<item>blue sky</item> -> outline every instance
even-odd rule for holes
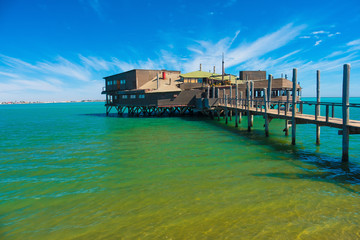
[[[321,70],[322,96],[341,96],[342,76],[342,64],[351,63],[350,96],[360,96],[360,2],[332,0],[322,1],[244,1],[237,0],[219,1],[156,1],[67,0],[59,1],[52,0],[40,1],[0,0],[0,101],[49,101],[95,99],[104,99],[100,93],[103,85],[103,77],[136,68],[180,70],[186,72],[198,70],[200,62],[206,72],[216,66],[218,73],[221,68],[221,53],[225,52],[225,62],[226,72],[238,75],[240,70],[265,70],[276,77],[280,77],[281,73],[286,74],[291,78],[292,68],[298,68],[298,78],[303,88],[303,96],[315,96],[315,70]]]

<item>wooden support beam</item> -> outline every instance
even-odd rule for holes
[[[224,106],[226,106],[226,93],[224,88],[223,91],[223,96],[222,97]],[[223,119],[225,119],[226,115],[225,117],[225,113],[223,116]]]
[[[342,137],[343,135],[342,142],[342,162],[348,162],[349,160],[349,126],[348,128],[349,120],[349,91],[350,71],[350,64],[346,64],[344,65],[343,76],[343,86],[342,105],[343,125],[343,132]]]
[[[228,100],[227,95],[225,95],[225,123],[228,124],[228,108],[227,110]],[[225,93],[225,90],[224,91]]]
[[[289,121],[287,120],[285,120],[285,127],[283,131],[285,132],[285,136],[288,136],[289,134]]]
[[[328,124],[329,120],[329,105],[326,105],[326,121]]]
[[[254,102],[254,82],[252,81],[250,82],[251,88],[251,100],[250,98],[251,104],[251,108],[252,108],[254,104],[253,100]]]
[[[350,129],[348,133],[349,134],[351,135],[360,134],[360,130],[352,130]],[[338,135],[343,135],[343,130],[338,130]]]
[[[235,126],[237,129],[238,125],[238,84],[236,79],[236,83],[235,96],[235,110],[236,108],[235,113]]]
[[[287,113],[289,110],[289,105],[290,93],[288,90],[286,95],[287,97],[285,105],[285,115],[287,115]]]
[[[295,67],[293,70],[293,81],[292,98],[292,145],[295,145],[296,143],[296,124],[295,120],[296,110],[296,95],[297,77],[297,70]]]
[[[273,76],[270,74],[269,73],[268,80],[268,87],[267,92],[268,100],[267,98],[268,104],[268,108],[270,108],[271,102],[272,88],[272,84]]]
[[[279,100],[278,103],[278,115],[280,115],[281,104]]]
[[[317,104],[315,108],[316,108],[315,116],[315,120],[317,120],[320,115],[320,70],[317,70],[316,77],[317,75],[317,85],[316,83],[317,89]],[[316,124],[316,144],[319,145],[320,145],[320,125],[318,124]]]
[[[269,135],[269,124],[267,110],[268,112],[268,104],[267,100],[268,100],[267,94],[267,90],[266,88],[262,89],[264,90],[264,99],[265,115],[264,113],[265,121],[265,134],[267,138]]]
[[[249,109],[250,107],[250,88],[248,80],[246,83],[247,96],[246,97],[247,110],[248,124],[248,130],[250,133],[251,129],[251,118]]]

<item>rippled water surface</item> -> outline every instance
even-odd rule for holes
[[[256,117],[253,131],[248,134],[246,117],[238,129],[233,128],[234,120],[227,125],[222,121],[191,117],[149,118],[105,117],[103,103],[70,103],[64,104],[0,105],[0,239],[275,239],[360,239],[360,135],[350,135],[350,165],[341,164],[341,136],[337,136],[338,129],[321,128],[321,146],[315,146],[315,125],[297,125],[297,146],[290,146],[291,138],[283,135],[284,121],[273,119],[270,124],[270,137],[265,139],[263,127],[264,121],[261,117]],[[350,113],[351,118],[360,120],[360,112],[356,110]],[[313,106],[304,110],[312,112]],[[335,113],[341,115],[341,108]],[[360,102],[359,98],[350,101]]]

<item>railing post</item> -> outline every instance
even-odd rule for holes
[[[214,100],[215,96],[215,86],[213,86],[212,89],[213,90],[212,93],[212,97]]]
[[[240,91],[240,97],[241,109],[243,108],[242,91],[241,93]],[[240,109],[239,114],[239,123],[241,123],[242,113],[242,112]]]
[[[223,104],[226,105],[226,98],[225,93],[226,95],[225,89],[223,89]]]
[[[272,85],[273,76],[270,74],[269,73],[268,80],[268,87],[267,91],[268,97],[267,102],[268,100],[268,107],[270,110],[271,101]]]
[[[296,141],[296,121],[295,117],[296,111],[296,93],[297,75],[297,70],[295,67],[293,70],[293,81],[292,98],[292,145],[295,145]]]
[[[254,95],[254,82],[252,81],[250,82],[251,86],[251,107],[253,107]]]
[[[225,95],[225,123],[228,124],[228,111],[227,107],[228,103],[227,95]],[[225,93],[225,90],[224,91]]]
[[[342,150],[342,162],[348,162],[349,160],[349,126],[348,128],[349,120],[349,91],[350,71],[350,64],[346,64],[344,65],[343,76],[343,86],[342,105],[343,129]]]
[[[278,115],[280,115],[280,113],[281,103],[279,99],[278,104]]]
[[[285,105],[285,116],[286,116],[289,109],[289,105],[290,93],[289,91],[285,92],[288,94],[286,95],[287,97]]]
[[[326,122],[329,122],[329,106],[327,103],[326,108]]]
[[[268,99],[267,95],[267,91],[265,87],[263,90],[264,90],[264,100],[265,116],[264,114],[265,120],[265,134],[267,138],[269,135],[269,128],[268,124],[269,125],[267,112],[268,106],[267,99]],[[261,108],[262,110],[262,107]]]
[[[251,129],[251,118],[249,109],[250,105],[250,89],[249,82],[247,82],[247,102],[246,100],[247,105],[247,109],[248,125],[248,130],[250,133]]]
[[[207,99],[211,98],[210,97],[210,86],[207,86]]]
[[[235,96],[235,127],[238,127],[238,110],[239,112],[238,107],[238,84],[236,79],[236,83]]]

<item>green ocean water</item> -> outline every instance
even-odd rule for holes
[[[270,124],[270,137],[266,139],[263,128],[264,120],[260,117],[254,117],[254,130],[248,134],[245,116],[239,128],[234,128],[234,119],[227,125],[222,121],[193,117],[134,118],[110,116],[105,118],[103,103],[68,103],[62,104],[0,105],[0,239],[356,239],[360,237],[360,135],[350,135],[350,164],[341,164],[341,136],[337,136],[338,129],[321,127],[321,146],[315,146],[315,125],[297,125],[297,146],[291,146],[291,138],[283,135],[284,120],[273,120]],[[360,110],[351,110],[350,118],[360,120]],[[360,103],[360,98],[352,98],[351,102]],[[335,116],[341,116],[341,109],[336,109]],[[304,110],[310,113],[314,111],[313,106]],[[327,99],[322,101],[341,101],[341,99]]]

